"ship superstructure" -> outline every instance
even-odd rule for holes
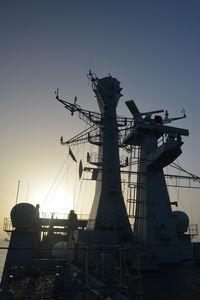
[[[162,111],[149,112],[144,114],[140,113],[134,101],[127,101],[127,105],[133,116],[134,125],[127,130],[123,143],[133,146],[139,146],[140,152],[138,163],[138,169],[136,203],[134,231],[134,241],[142,247],[144,255],[141,260],[143,268],[152,268],[157,265],[164,263],[177,263],[181,261],[192,257],[192,247],[189,235],[184,235],[184,231],[179,236],[176,227],[176,218],[180,217],[188,224],[188,217],[182,212],[172,212],[171,206],[175,204],[170,201],[163,168],[174,162],[182,152],[181,147],[183,145],[182,136],[189,136],[189,130],[168,126],[168,123],[172,122],[165,113],[165,119],[158,115],[154,115]],[[173,118],[176,120],[182,118]]]
[[[25,287],[27,279],[30,292],[35,298],[40,296],[35,291],[38,277],[43,283],[43,291],[39,298],[58,299],[150,299],[170,299],[190,299],[195,300],[199,298],[199,291],[190,284],[185,290],[186,298],[181,298],[184,281],[188,276],[179,276],[187,270],[194,270],[194,254],[192,245],[191,236],[188,232],[189,219],[185,213],[180,211],[172,211],[172,206],[177,204],[170,199],[163,169],[174,161],[182,152],[181,148],[183,144],[182,137],[190,135],[188,130],[180,128],[169,126],[172,121],[185,118],[185,114],[179,118],[169,118],[168,112],[162,117],[163,110],[141,113],[133,100],[125,102],[132,115],[131,117],[119,117],[116,112],[117,105],[121,95],[121,89],[119,81],[110,75],[100,79],[90,71],[89,75],[99,108],[99,113],[83,109],[77,104],[77,99],[72,103],[60,99],[58,91],[56,97],[72,115],[78,113],[79,117],[88,124],[88,128],[70,140],[65,141],[61,137],[61,144],[70,146],[82,142],[88,142],[98,147],[98,159],[94,160],[91,154],[87,153],[87,161],[91,167],[83,167],[82,162],[78,165],[80,178],[84,172],[90,172],[96,183],[94,198],[88,220],[80,220],[75,211],[70,211],[67,219],[41,218],[39,208],[27,203],[19,203],[12,209],[11,214],[12,225],[10,229],[11,238],[1,284],[1,299],[30,299]],[[122,193],[121,178],[122,173],[127,175],[129,189],[135,192],[129,198],[127,207]],[[169,265],[172,269],[172,290],[163,295],[162,290],[170,273]],[[137,152],[137,172],[130,168],[134,152]],[[119,148],[124,148],[128,154],[124,161],[120,160]],[[184,179],[199,181],[199,177],[188,174]],[[190,272],[190,276],[199,279],[197,270]],[[198,242],[195,246],[195,258],[200,253]],[[156,280],[160,283],[154,294],[153,286]],[[137,176],[137,182],[133,184],[130,179],[132,175]],[[185,265],[186,260],[190,260],[189,267]],[[14,287],[14,295],[10,290],[10,286]],[[155,270],[162,272],[160,278]],[[173,278],[177,280],[177,286],[173,282]],[[142,273],[147,270],[154,273]]]

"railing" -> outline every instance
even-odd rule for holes
[[[66,219],[67,221],[69,214],[63,213],[57,213],[45,212],[41,212],[40,214],[40,218],[49,219]],[[4,218],[3,229],[4,231],[8,233],[8,232],[12,232],[14,228],[12,225],[12,222],[10,218]],[[89,216],[88,214],[77,214],[77,219],[80,220],[88,220]]]
[[[198,236],[198,224],[189,224],[189,226],[188,230],[189,234],[191,237],[192,238]]]
[[[97,153],[93,152],[92,153],[88,153],[87,156],[87,162],[93,164],[97,165],[101,165],[102,161],[102,156]]]
[[[88,153],[87,159],[87,163],[88,162],[92,164],[101,165],[102,163],[102,155],[99,155],[101,154],[94,152],[90,152],[92,153]],[[122,155],[121,157],[120,155],[120,165],[121,167],[125,167],[128,166],[128,158],[126,156]]]
[[[55,219],[68,219],[69,213],[65,213],[49,212],[40,212],[40,218]],[[77,219],[80,220],[87,220],[89,217],[89,215],[87,214],[77,214]]]
[[[40,214],[40,218],[46,219],[63,220],[67,220],[68,218],[68,214],[56,213],[45,212],[41,212]],[[4,218],[3,226],[3,230],[10,236],[12,232],[15,228],[12,226],[12,222],[10,218]],[[84,222],[88,220],[89,219],[89,215],[87,214],[77,214],[77,219],[80,221],[84,221]]]
[[[4,218],[3,229],[4,231],[8,233],[8,232],[12,232],[13,230],[13,228],[12,223],[10,218]]]
[[[92,113],[87,112],[79,111],[79,118],[85,122],[87,124],[91,126],[91,125],[96,124],[101,124],[102,121],[101,114],[95,113],[94,112]]]

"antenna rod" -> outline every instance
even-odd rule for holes
[[[16,203],[14,204],[17,204],[18,200],[19,191],[20,185],[20,180],[18,180],[17,194],[16,197]]]

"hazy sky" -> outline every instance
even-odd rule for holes
[[[48,194],[56,175],[67,156],[67,149],[59,144],[60,135],[70,138],[86,126],[77,118],[72,118],[55,99],[54,91],[59,86],[61,98],[72,101],[76,95],[80,105],[91,110],[98,110],[86,75],[90,67],[100,78],[110,73],[121,81],[123,93],[119,107],[119,114],[129,114],[123,102],[133,98],[141,111],[156,109],[168,109],[170,116],[179,116],[182,108],[186,108],[187,118],[172,125],[190,129],[190,136],[184,138],[183,153],[180,159],[181,166],[200,176],[199,163],[199,131],[200,105],[199,98],[200,76],[200,0],[134,0],[130,1],[104,0],[99,1],[83,0],[41,0],[22,0],[13,1],[0,1],[0,137],[1,141],[0,164],[0,225],[4,216],[9,216],[9,212],[15,202],[18,179],[22,180],[18,200],[42,204],[43,209],[70,209],[76,177],[74,173],[74,163],[67,160],[59,175],[65,179],[61,189],[58,188],[49,201],[44,200]],[[199,192],[190,190],[181,193],[193,222],[200,222],[197,211],[200,207]],[[61,204],[58,199],[65,199],[67,193],[68,203]],[[84,150],[77,148],[75,152]],[[56,201],[52,205],[54,197]]]

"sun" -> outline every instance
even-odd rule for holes
[[[40,214],[44,216],[47,215],[52,215],[54,212],[54,215],[64,217],[64,215],[68,215],[69,211],[73,209],[74,209],[74,193],[72,189],[68,188],[65,187],[67,186],[62,185],[55,190],[53,190],[48,193],[47,194],[48,189],[44,186],[42,186],[42,185],[37,187],[34,194],[34,199],[35,199],[39,200],[34,204],[39,204],[40,206]]]
[[[72,208],[73,209],[74,204],[73,203],[73,197],[72,192],[69,191],[67,192],[61,189],[60,190],[56,192],[53,196],[49,198],[43,206],[43,211],[45,212],[65,214],[69,212]]]

